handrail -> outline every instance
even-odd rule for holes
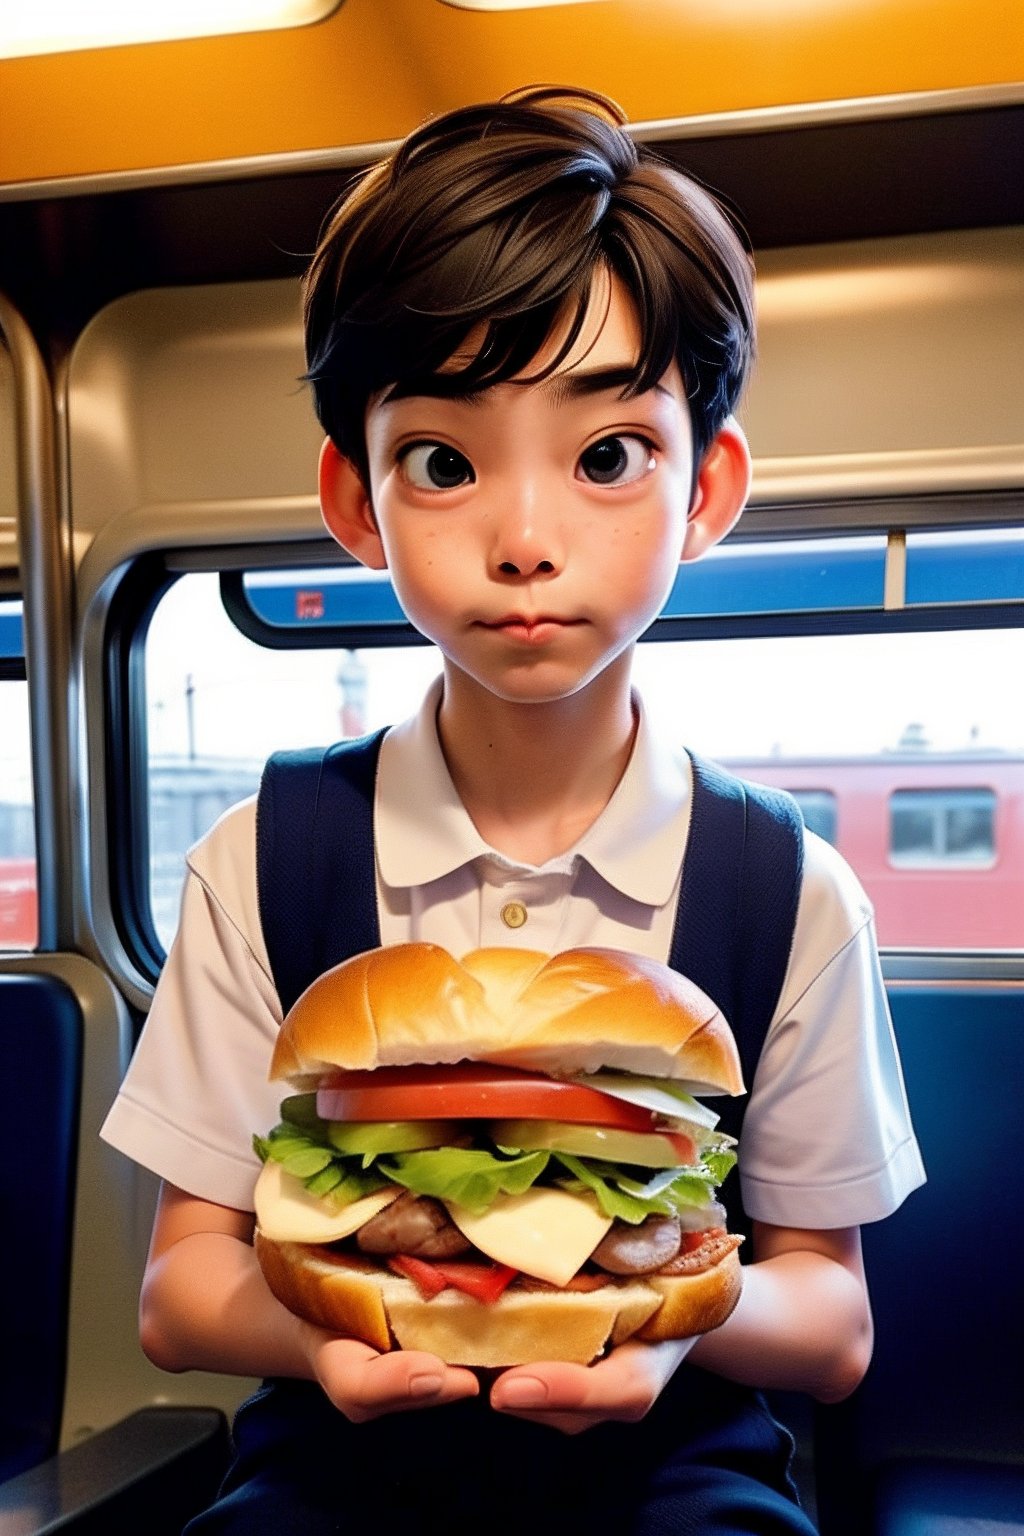
[[[43,357],[25,319],[5,295],[0,292],[0,339],[6,343],[13,365],[16,421],[19,556],[24,604],[24,633],[28,681],[39,900],[39,947],[46,950],[68,947],[73,939],[72,861],[73,847],[70,776],[71,646],[71,566],[62,533],[57,475],[53,393]]]

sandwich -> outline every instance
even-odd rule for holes
[[[289,1083],[279,1125],[253,1143],[263,1165],[255,1186],[255,1252],[269,1287],[285,1306],[313,1323],[384,1350],[424,1349],[453,1364],[492,1368],[550,1359],[588,1363],[629,1337],[652,1342],[706,1333],[726,1320],[741,1293],[740,1237],[728,1233],[717,1190],[736,1160],[732,1141],[715,1130],[718,1117],[696,1096],[744,1091],[735,1040],[719,1009],[699,988],[663,964],[609,949],[579,948],[555,956],[506,948],[477,949],[458,960],[434,944],[408,943],[359,954],[316,979],[288,1012],[274,1049],[269,1078]]]

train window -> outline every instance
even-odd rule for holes
[[[923,604],[1019,601],[1024,595],[1024,529],[1001,528],[910,532],[907,537],[906,600],[909,605]]]
[[[832,791],[800,788],[793,786],[790,791],[800,808],[805,824],[809,830],[832,844],[836,843],[837,819],[837,803],[836,796]]]
[[[890,826],[890,858],[893,864],[908,867],[925,867],[933,865],[990,865],[995,859],[995,828],[996,794],[991,788],[925,789],[911,788],[894,791],[889,800]]]
[[[639,649],[635,677],[653,712],[677,721],[681,739],[753,779],[792,790],[812,828],[833,842],[854,866],[875,906],[880,940],[889,947],[1024,949],[1024,849],[998,846],[999,837],[1016,838],[1024,786],[1024,715],[1006,696],[1006,679],[1024,672],[1024,631],[1009,608],[969,618],[932,607],[925,620],[891,619],[880,611],[885,539],[873,536],[738,545],[686,569],[665,612]],[[255,791],[263,760],[275,748],[322,743],[382,726],[413,711],[439,667],[438,656],[404,622],[385,577],[348,568],[323,566],[233,573],[220,577],[190,571],[174,582],[155,610],[146,639],[150,815],[150,896],[156,932],[165,947],[174,933],[185,850],[230,802]],[[890,857],[892,796],[911,790],[946,794],[942,857],[916,864],[902,831],[907,857]],[[992,794],[990,851],[982,857],[975,794],[981,784]],[[791,600],[794,617],[777,619],[781,593]],[[1013,532],[999,535],[1005,564],[1014,547]]]
[[[36,866],[27,684],[25,680],[20,601],[0,601],[0,950],[20,950],[33,948],[37,941]]]
[[[185,852],[229,806],[256,792],[264,759],[274,750],[323,744],[387,724],[412,712],[440,665],[430,646],[266,650],[238,632],[221,603],[217,576],[191,572],[178,580],[160,602],[151,621],[146,641],[150,907],[156,935],[166,950],[176,929]],[[293,572],[288,613],[311,618],[319,606],[325,572]],[[273,590],[264,582],[263,590],[272,609]]]

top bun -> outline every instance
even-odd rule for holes
[[[476,949],[459,961],[437,945],[405,943],[362,953],[323,974],[298,998],[281,1027],[270,1069],[270,1079],[289,1079],[305,1090],[331,1069],[370,1070],[386,1066],[484,1061],[560,1076],[593,1073],[603,1068],[687,1081],[696,1092],[740,1094],[744,1088],[733,1034],[716,1004],[692,982],[660,962],[606,948],[578,948],[551,957],[539,952],[507,948]]]

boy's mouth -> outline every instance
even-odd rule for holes
[[[539,644],[551,639],[561,630],[572,627],[580,621],[563,619],[548,615],[529,616],[518,614],[510,614],[494,622],[485,623],[483,627],[514,640],[532,644]]]

